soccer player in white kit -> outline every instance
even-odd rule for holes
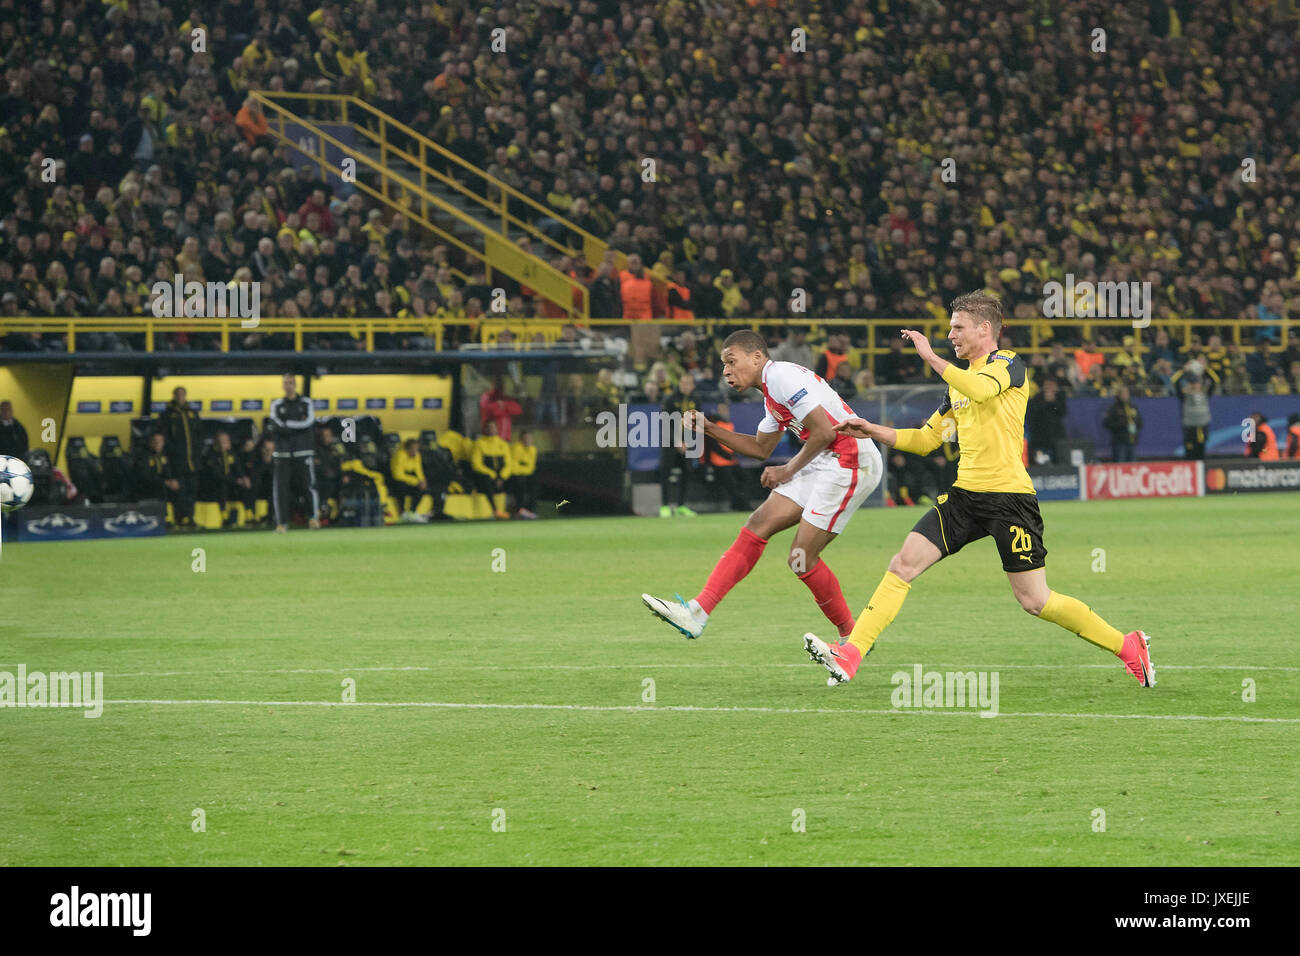
[[[785,429],[793,429],[805,445],[786,465],[765,467],[760,482],[773,493],[754,511],[695,599],[668,601],[643,593],[642,600],[652,612],[689,638],[699,638],[708,619],[722,598],[753,569],[772,534],[797,526],[787,563],[812,592],[820,608],[842,637],[850,634],[855,623],[835,575],[821,558],[821,552],[843,530],[854,513],[878,485],[883,473],[882,456],[873,441],[835,432],[834,426],[855,414],[820,376],[798,364],[772,361],[762,336],[745,329],[727,337],[721,354],[724,378],[734,390],[762,389],[767,412],[755,435],[740,435],[711,423],[698,410],[685,413],[683,426],[699,431],[740,454],[762,461],[770,456]]]

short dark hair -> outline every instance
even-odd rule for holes
[[[736,348],[746,353],[759,352],[766,356],[769,354],[765,338],[752,330],[742,329],[731,333],[724,342],[723,349]]]
[[[995,340],[999,337],[1003,323],[1003,310],[999,297],[981,291],[977,291],[958,296],[951,304],[950,311],[954,314],[960,311],[969,312],[976,316],[977,324],[987,320],[991,324],[993,336]]]

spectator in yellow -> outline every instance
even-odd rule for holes
[[[510,460],[511,474],[508,485],[515,498],[518,517],[530,520],[536,519],[535,509],[537,496],[535,475],[538,451],[533,442],[532,431],[524,430],[520,435],[519,439],[510,445]]]
[[[358,50],[353,36],[350,32],[344,34],[342,44],[336,55],[337,60],[342,74],[351,77],[358,83],[359,87],[367,93],[373,94],[377,87],[370,75],[370,69],[366,52]]]
[[[370,479],[374,485],[385,514],[385,525],[397,521],[397,504],[389,493],[385,477],[378,471],[367,467],[365,462],[360,457],[350,456],[345,459],[340,467],[340,471],[352,472]],[[377,466],[379,461],[371,459]]]
[[[743,295],[739,287],[735,282],[732,270],[728,269],[723,269],[712,283],[722,296],[722,309],[726,317],[731,317],[740,306],[743,299]]]
[[[435,317],[439,319],[454,320],[462,320],[467,318],[467,313],[462,298],[462,293],[458,290],[453,290],[442,305],[438,306],[435,312]]]
[[[490,419],[485,423],[483,434],[473,442],[471,460],[477,492],[487,495],[492,504],[496,518],[507,519],[511,516],[506,510],[506,481],[511,475],[511,453],[509,444],[498,435],[496,422]]]
[[[327,12],[322,5],[308,16],[308,22],[317,32],[321,36],[328,39],[336,45],[340,42],[338,18],[335,14]]]
[[[603,408],[616,408],[622,400],[622,391],[613,379],[613,369],[603,368],[597,372],[595,387],[599,405]]]
[[[371,209],[368,215],[367,223],[361,227],[361,231],[366,235],[368,242],[378,242],[382,251],[385,244],[388,228],[383,224],[381,211],[377,209]]]
[[[1136,352],[1136,344],[1134,336],[1127,335],[1122,338],[1122,350],[1114,355],[1109,361],[1113,365],[1122,368],[1127,368],[1133,366],[1142,367],[1142,361]]]
[[[241,57],[245,65],[252,70],[260,70],[269,65],[274,56],[269,47],[269,37],[264,33],[259,33],[244,47]]]
[[[393,482],[391,492],[401,512],[399,520],[411,522],[426,522],[428,517],[417,512],[428,490],[418,440],[412,438],[406,440],[401,447],[394,450],[390,460],[390,471]]]

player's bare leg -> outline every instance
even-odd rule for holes
[[[771,536],[799,524],[802,518],[802,506],[775,491],[752,513],[736,539],[715,566],[699,596],[688,601],[678,594],[673,602],[642,593],[643,604],[653,613],[689,638],[699,638],[710,614],[727,593],[749,573],[757,562]]]
[[[1143,687],[1155,686],[1155,673],[1148,650],[1149,637],[1139,630],[1124,635],[1077,599],[1051,590],[1046,581],[1045,568],[1007,574],[1014,594],[1024,610],[1042,619],[1055,623],[1095,645],[1115,653]]]
[[[804,635],[804,648],[813,660],[826,666],[831,675],[828,684],[842,683],[852,679],[863,658],[870,653],[878,636],[895,617],[910,589],[910,583],[944,556],[939,549],[920,533],[909,532],[899,552],[894,555],[887,570],[867,606],[858,617],[847,642],[835,648],[810,633]]]
[[[743,527],[758,536],[766,539],[801,522],[803,507],[779,492],[772,492],[751,514]]]

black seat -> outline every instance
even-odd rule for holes
[[[99,460],[87,447],[84,436],[69,437],[66,454],[70,479],[84,499],[91,502],[102,502],[104,498],[104,482]]]
[[[103,489],[104,501],[127,501],[130,482],[130,462],[119,438],[114,435],[107,435],[102,439],[99,460]]]
[[[152,433],[158,430],[158,420],[152,417],[131,418],[130,429],[130,437],[129,454],[134,455],[139,454],[148,447],[149,438]]]

